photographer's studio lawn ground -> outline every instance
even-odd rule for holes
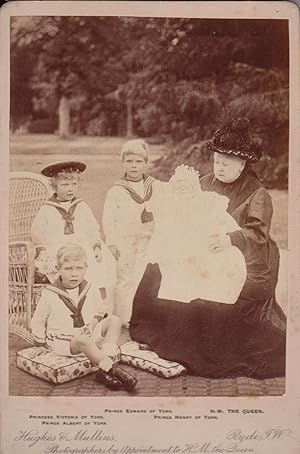
[[[10,139],[10,171],[27,171],[39,173],[44,166],[54,161],[65,160],[81,160],[87,163],[87,169],[82,179],[80,195],[90,205],[100,225],[103,206],[107,191],[112,184],[122,173],[120,158],[120,149],[126,138],[86,137],[80,137],[64,140],[52,135],[12,135]],[[184,376],[171,379],[165,379],[140,370],[134,370],[128,366],[122,366],[127,370],[133,372],[139,380],[135,396],[212,396],[283,395],[285,388],[285,381],[284,377],[265,380],[256,380],[243,377],[235,379],[213,380],[190,376]],[[113,392],[108,390],[102,385],[96,383],[94,374],[60,385],[54,385],[31,376],[16,368],[16,351],[29,346],[24,340],[15,335],[11,335],[9,346],[9,360],[10,364],[9,383],[10,395],[45,396],[113,396],[129,395],[124,391]],[[272,234],[280,247],[287,250],[287,224],[288,196],[287,191],[271,190],[274,207]],[[167,152],[163,145],[151,145],[151,162]],[[128,340],[128,332],[123,329],[121,338],[122,342]]]

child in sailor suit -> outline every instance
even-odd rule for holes
[[[49,348],[59,355],[68,356],[72,356],[70,349],[70,342],[73,336],[80,334],[82,326],[77,320],[82,318],[87,326],[93,326],[97,319],[98,314],[102,319],[106,312],[105,307],[102,303],[99,291],[96,287],[84,279],[79,286],[74,289],[65,289],[61,282],[60,278],[46,286],[43,290],[31,323],[31,329],[37,343],[46,343]],[[103,339],[102,333],[97,329],[98,335],[96,339],[100,346]],[[98,327],[98,329],[101,325],[101,320]]]
[[[42,170],[43,174],[52,178],[52,182],[55,192],[49,200],[42,206],[33,223],[31,229],[31,238],[37,250],[44,248],[46,249],[48,258],[52,258],[56,257],[58,248],[67,242],[71,241],[82,245],[88,253],[88,262],[87,279],[95,284],[100,288],[105,288],[108,293],[112,291],[115,280],[116,266],[114,258],[105,244],[101,239],[99,226],[90,208],[78,195],[80,174],[86,167],[84,163],[68,161],[53,164]],[[49,280],[52,281],[56,278],[55,270]]]
[[[87,256],[85,250],[77,244],[70,243],[58,249],[57,262],[59,273],[57,280],[43,289],[41,296],[31,322],[31,327],[34,338],[38,345],[45,345],[58,355],[65,356],[71,356],[83,354],[89,359],[92,364],[98,365],[99,369],[97,376],[97,380],[109,387],[118,388],[122,383],[116,377],[120,370],[113,369],[114,363],[118,360],[120,328],[120,320],[115,316],[108,313],[109,309],[106,304],[106,300],[102,299],[98,288],[84,279],[87,267]],[[133,387],[137,381],[133,378],[125,375],[125,385]],[[121,370],[121,378],[124,382],[125,372]]]
[[[117,281],[115,287],[114,300],[115,304],[114,309],[124,325],[130,321],[133,299],[139,282],[145,267],[145,256],[148,244],[154,229],[154,223],[150,205],[153,194],[159,190],[160,182],[150,176],[145,175],[148,159],[148,146],[142,139],[127,141],[120,152],[124,170],[124,176],[114,184],[108,192],[104,206],[103,215],[103,227],[106,243],[117,260]]]
[[[71,340],[82,332],[83,328],[89,327],[96,343],[100,346],[104,339],[102,325],[106,318],[111,321],[115,349],[117,345],[120,332],[120,328],[117,317],[106,317],[110,315],[106,299],[102,299],[101,294],[96,286],[88,282],[85,278],[87,266],[87,255],[81,246],[74,243],[69,243],[59,249],[57,256],[57,263],[59,271],[59,276],[55,281],[44,288],[31,322],[31,328],[35,341],[39,343],[44,343],[57,354],[68,356],[75,354],[71,350]]]

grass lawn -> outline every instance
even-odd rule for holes
[[[97,137],[80,137],[64,140],[52,135],[29,134],[31,135],[12,135],[10,139],[10,171],[29,171],[39,173],[44,166],[54,161],[73,159],[83,160],[87,165],[87,169],[82,178],[81,196],[91,207],[99,223],[101,223],[102,210],[107,191],[112,184],[122,173],[122,169],[119,156],[121,147],[126,140],[125,138]],[[274,211],[272,227],[272,233],[273,237],[281,248],[287,249],[288,197],[287,191],[271,190],[270,193],[273,199]],[[150,170],[152,161],[167,151],[163,145],[151,145]]]

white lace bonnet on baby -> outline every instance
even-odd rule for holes
[[[194,190],[201,190],[199,179],[199,172],[197,171],[191,166],[185,165],[183,164],[176,167],[174,175],[170,178],[169,182],[172,186],[173,185],[178,181],[184,181],[188,183],[192,186]]]

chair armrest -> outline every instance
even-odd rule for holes
[[[10,270],[17,270],[13,273],[9,273],[9,282],[28,283],[33,283],[34,277],[34,261],[35,249],[33,243],[29,241],[17,241],[9,243],[9,266]],[[26,273],[21,271],[26,270]]]
[[[9,243],[9,316],[10,324],[14,324],[24,326],[29,330],[32,313],[32,300],[34,280],[34,261],[35,249],[33,243],[29,241],[17,241]]]

